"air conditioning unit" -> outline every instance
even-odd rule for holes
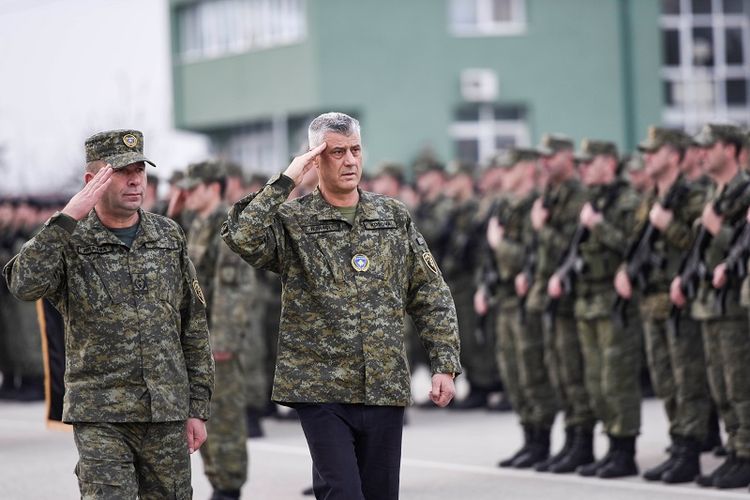
[[[490,69],[472,68],[462,70],[460,77],[460,84],[461,94],[464,100],[470,102],[491,102],[497,99],[499,92],[499,88],[498,79],[496,73]]]

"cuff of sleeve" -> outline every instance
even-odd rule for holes
[[[49,219],[46,225],[49,226],[58,226],[66,231],[71,234],[74,232],[78,222],[77,220],[61,212],[57,212]]]
[[[287,176],[283,174],[278,174],[280,175],[273,177],[267,184],[277,186],[283,189],[292,190],[295,186],[294,180]]]
[[[210,402],[206,400],[202,400],[190,399],[189,418],[197,418],[201,419],[205,421],[209,419],[210,413]]]

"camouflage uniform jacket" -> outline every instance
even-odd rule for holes
[[[450,216],[453,206],[452,200],[442,195],[438,195],[433,201],[421,201],[414,211],[414,222],[419,227],[424,239],[436,258],[442,256],[445,252],[443,246],[445,242],[441,240],[441,235],[442,229],[448,220]],[[438,261],[438,263],[442,266],[442,262]]]
[[[507,203],[501,203],[497,216],[499,224],[504,228],[504,236],[498,247],[494,252],[495,259],[499,275],[499,284],[497,293],[493,298],[502,309],[518,306],[520,301],[515,291],[515,278],[523,269],[527,253],[531,243],[532,234],[529,214],[533,203],[539,193],[534,192],[522,198],[514,198],[510,195],[506,196]]]
[[[257,306],[259,302],[256,271],[231,250],[221,239],[220,231],[227,214],[227,207],[221,203],[214,212],[204,219],[197,217],[193,220],[188,238],[188,252],[191,260],[195,266],[198,279],[205,295],[212,350],[216,352],[227,352],[238,353],[242,348],[243,338],[251,331],[258,329],[257,320],[260,316]]]
[[[577,279],[574,290],[576,298],[574,306],[575,317],[583,319],[591,319],[610,316],[616,296],[613,283],[614,276],[625,257],[626,251],[633,237],[633,229],[635,224],[634,213],[639,204],[639,198],[636,192],[621,180],[612,184],[595,186],[590,189],[592,207],[603,215],[603,221],[592,228],[588,237],[580,246],[580,254],[583,264],[583,269]]]
[[[141,210],[139,229],[130,249],[103,225],[93,209],[87,217],[67,229],[61,224],[49,224],[30,240],[3,270],[12,294],[23,300],[49,299],[62,314],[65,326],[66,362],[63,420],[67,422],[152,422],[177,421],[192,417],[207,419],[213,383],[213,363],[210,350],[203,298],[187,250],[183,233],[173,221]]]
[[[254,266],[279,273],[283,284],[280,332],[272,399],[279,402],[338,402],[374,405],[407,405],[410,400],[410,380],[403,328],[404,312],[410,313],[429,356],[433,373],[460,373],[459,348],[456,312],[449,290],[433,261],[426,244],[401,203],[386,197],[361,191],[354,225],[350,226],[336,209],[325,201],[318,190],[299,199],[284,203],[293,188],[293,181],[285,176],[277,176],[258,193],[247,196],[234,205],[222,230],[222,236],[231,248]],[[354,269],[354,258],[358,253],[369,258],[369,267],[360,262],[360,272]]]
[[[721,203],[720,210],[723,214],[723,221],[719,233],[712,238],[705,251],[704,261],[708,270],[712,271],[725,257],[731,245],[733,235],[744,221],[750,201],[750,187],[746,187],[735,199],[721,201],[722,193],[734,193],[750,180],[750,174],[741,169],[720,192],[715,185],[710,188],[707,195],[707,200],[712,203]],[[697,320],[714,319],[721,316],[715,307],[715,291],[708,281],[702,281],[699,286],[696,297],[691,306],[691,316]],[[725,317],[747,317],[747,311],[740,303],[740,298],[737,293],[729,293],[726,302]]]
[[[577,179],[569,179],[557,185],[548,187],[542,198],[549,214],[546,223],[537,233],[537,263],[533,282],[527,300],[527,310],[540,311],[545,309],[548,303],[547,288],[548,281],[557,268],[578,225],[581,208],[586,200],[586,192]],[[573,303],[572,298],[565,296],[560,300],[557,310],[558,314],[572,315]]]
[[[672,220],[663,233],[659,232],[652,246],[652,253],[664,258],[664,268],[651,268],[648,274],[647,285],[639,301],[643,317],[667,319],[671,306],[669,295],[669,290],[672,279],[678,274],[683,255],[687,252],[693,239],[692,226],[696,218],[700,217],[705,201],[706,189],[699,184],[688,182],[683,176],[679,176],[668,190],[659,197],[653,189],[642,202],[643,209],[636,210],[636,222],[634,233],[640,236],[644,228],[649,222],[649,212],[657,201],[663,205],[668,192],[673,189],[683,190],[681,194],[675,199],[671,209],[673,214]],[[638,285],[633,283],[634,288]]]

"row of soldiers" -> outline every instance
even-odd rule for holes
[[[471,404],[484,397],[494,381],[485,338],[476,324],[494,324],[495,354],[504,388],[523,428],[524,444],[518,452],[500,462],[499,466],[612,478],[637,475],[636,441],[641,425],[641,369],[643,349],[654,392],[664,403],[671,438],[667,460],[644,473],[644,479],[672,484],[692,481],[720,488],[747,487],[750,483],[750,352],[748,321],[750,286],[746,272],[750,246],[750,176],[747,171],[750,146],[747,133],[732,124],[708,124],[694,137],[677,130],[653,127],[639,146],[639,155],[623,162],[613,142],[585,139],[576,153],[572,139],[561,135],[546,135],[536,149],[516,148],[494,160],[478,184],[483,193],[479,200],[461,195],[460,169],[450,182],[453,204],[439,194],[425,197],[433,180],[446,177],[439,167],[429,165],[417,174],[417,188],[424,197],[413,213],[418,227],[423,231],[454,294],[459,317],[463,365],[472,387]],[[701,475],[700,454],[721,446],[715,413],[719,416],[728,436],[725,462],[709,474]],[[563,413],[566,439],[561,450],[550,456],[550,429],[559,411]],[[593,429],[600,422],[609,439],[609,451],[597,461],[593,451]],[[481,270],[472,284],[474,268]]]

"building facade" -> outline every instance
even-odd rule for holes
[[[305,144],[307,122],[322,111],[341,110],[359,118],[363,127],[367,169],[387,160],[408,163],[426,148],[443,158],[482,162],[507,146],[535,144],[544,132],[563,132],[575,138],[590,137],[613,140],[624,150],[632,149],[652,122],[694,129],[708,118],[748,122],[748,0],[375,0],[170,0],[176,127],[208,134],[216,154],[236,159],[247,168],[271,173],[280,170]]]

